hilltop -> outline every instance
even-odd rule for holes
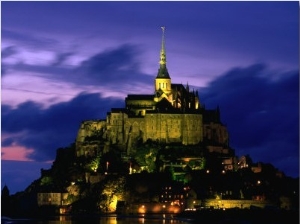
[[[41,170],[41,176],[23,191],[11,196],[7,187],[2,190],[2,215],[15,216],[31,216],[49,214],[93,214],[116,213],[128,214],[145,213],[178,213],[188,210],[214,209],[218,210],[229,209],[272,208],[290,210],[299,209],[299,178],[295,179],[287,176],[271,164],[252,160],[250,155],[237,156],[234,149],[230,146],[229,135],[226,125],[222,122],[220,108],[207,109],[200,99],[198,91],[191,90],[189,85],[172,83],[166,64],[165,31],[163,27],[162,45],[160,53],[160,62],[158,72],[154,82],[154,94],[148,94],[128,95],[125,99],[125,108],[112,108],[105,119],[83,121],[80,125],[76,139],[70,146],[57,149],[55,161],[49,170]]]

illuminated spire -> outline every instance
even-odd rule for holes
[[[160,67],[158,73],[157,78],[170,78],[168,72],[167,68],[166,67],[166,58],[165,41],[165,29],[167,29],[163,26],[162,28],[161,26],[162,32],[162,44],[160,52],[160,63],[159,61]]]
[[[160,54],[160,65],[165,65],[166,63],[166,59],[165,44],[165,27],[161,27],[162,31],[162,44]]]

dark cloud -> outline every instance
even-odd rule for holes
[[[7,71],[4,65],[3,64],[2,62],[1,64],[1,75],[2,77],[7,74]]]
[[[2,59],[6,58],[17,53],[17,50],[15,46],[10,46],[5,48],[1,51],[1,55]]]
[[[56,58],[56,59],[52,65],[55,66],[59,66],[67,60],[70,56],[74,55],[74,53],[70,52],[66,52],[68,53],[62,53],[57,55]]]
[[[4,59],[16,54],[18,52],[15,46],[11,46],[4,48],[1,52],[1,58]],[[1,75],[3,76],[7,74],[7,69],[5,63],[4,64],[2,60],[1,62]]]
[[[136,58],[140,53],[137,47],[132,45],[122,45],[120,47],[102,52],[97,54],[82,62],[80,66],[76,70],[76,75],[80,77],[79,81],[81,82],[85,81],[90,84],[91,83],[96,82],[102,85],[108,85],[112,87],[118,87],[122,84],[126,84],[134,85],[138,83],[148,84],[153,82],[153,78],[141,73],[139,70],[139,60]]]
[[[42,36],[37,37],[38,33],[33,34],[33,33],[28,34],[24,32],[13,31],[6,28],[1,29],[1,34],[2,40],[8,40],[13,41],[23,46],[24,44],[28,47],[32,48],[33,49],[41,48],[46,49],[55,49],[53,48],[59,44],[57,40],[49,38],[41,37]]]
[[[32,72],[40,74],[41,76],[50,80],[54,80],[68,82],[82,87],[86,85],[89,86],[96,86],[107,87],[113,89],[119,89],[122,85],[122,89],[141,84],[146,85],[153,82],[153,77],[152,77],[141,72],[139,66],[140,61],[137,57],[140,53],[137,46],[129,45],[123,45],[116,48],[97,53],[84,61],[79,65],[74,68],[67,68],[61,65],[69,57],[75,53],[70,52],[58,54],[54,63],[47,65],[33,65],[22,62],[12,65],[5,65],[5,68],[13,71]]]
[[[134,63],[133,57],[138,53],[136,49],[132,46],[128,45],[123,45],[121,47],[100,53],[93,56],[87,60],[83,62],[82,61],[81,68],[83,69],[89,74],[97,74],[99,71],[108,73],[111,71],[116,71],[120,69],[121,67],[125,66],[129,69],[133,69],[132,70],[136,69],[137,65],[138,64]]]
[[[209,86],[200,91],[200,97],[207,107],[213,107],[220,106],[222,120],[227,126],[229,131],[231,146],[236,149],[236,153],[240,155],[249,154],[255,161],[268,162],[272,163],[282,169],[288,167],[283,160],[285,158],[294,158],[292,164],[288,161],[290,175],[299,176],[298,168],[299,164],[298,160],[299,156],[299,71],[288,72],[278,75],[276,79],[265,78],[270,77],[270,73],[264,64],[256,64],[246,68],[236,68],[221,76],[209,84]]]
[[[7,70],[9,69],[11,74],[16,71],[23,72],[33,72],[40,75],[40,76],[50,80],[58,80],[56,81],[62,80],[67,81],[71,79],[70,75],[72,71],[68,68],[61,67],[61,66],[45,65],[37,65],[27,64],[21,61],[20,62],[10,65],[3,63],[3,64]],[[7,75],[9,75],[8,71]]]
[[[70,101],[56,104],[44,110],[39,104],[32,102],[26,102],[19,105],[14,109],[6,105],[2,105],[2,112],[1,116],[2,124],[2,133],[8,134],[20,133],[24,133],[24,134],[8,138],[2,143],[6,146],[8,146],[13,142],[26,147],[34,149],[34,153],[29,158],[38,161],[45,161],[55,159],[55,153],[57,148],[67,146],[75,141],[76,135],[81,122],[84,120],[97,119],[104,119],[111,107],[123,107],[124,103],[120,100],[109,98],[103,98],[98,94],[90,94],[82,93]]]
[[[6,147],[7,146],[11,146],[13,144],[14,140],[13,138],[8,138],[1,141],[1,146]],[[3,156],[3,151],[2,154]]]

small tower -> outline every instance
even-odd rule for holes
[[[5,185],[2,190],[1,194],[1,198],[4,199],[10,198],[9,197],[10,195],[9,190],[6,184]]]
[[[171,103],[172,98],[171,93],[171,79],[168,72],[166,65],[166,59],[165,40],[165,27],[161,27],[162,29],[162,44],[160,54],[160,63],[159,61],[160,66],[158,70],[158,72],[157,76],[155,80],[155,92],[160,91],[161,91],[166,94],[167,97],[168,95],[168,99]]]

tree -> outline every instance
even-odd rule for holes
[[[156,147],[151,146],[153,145],[144,145],[140,147],[136,150],[136,151],[134,158],[139,165],[142,166],[146,167],[147,171],[150,172],[150,173],[155,171],[156,169],[156,160],[159,149]]]
[[[7,186],[8,185],[5,185],[2,190],[1,195],[2,200],[8,198],[9,198],[10,195],[9,190]]]
[[[126,180],[124,176],[119,176],[121,177],[116,177],[108,178],[105,182],[101,184],[102,186],[102,191],[99,196],[99,202],[98,202],[100,210],[103,212],[115,212],[117,203],[118,200],[122,201],[123,200],[124,202],[125,192],[125,186]]]
[[[90,171],[97,172],[99,168],[100,169],[101,168],[100,163],[101,158],[99,154],[98,156],[92,159],[86,166],[86,168]]]
[[[2,213],[1,215],[7,216],[11,215],[11,214],[14,210],[12,203],[12,200],[10,196],[9,190],[7,186],[8,185],[5,185],[2,190],[1,195],[1,213]]]

